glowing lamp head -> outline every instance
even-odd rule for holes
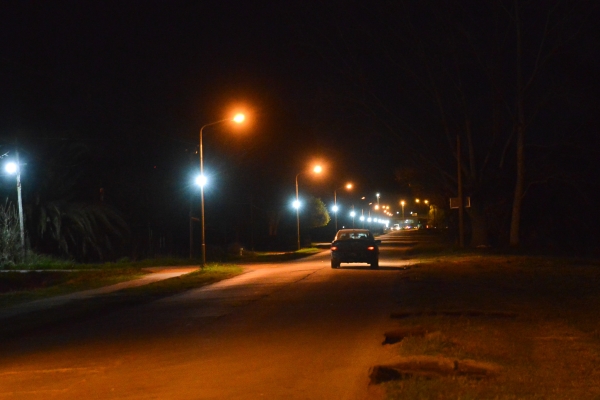
[[[207,178],[204,175],[200,175],[196,177],[195,181],[196,185],[201,186],[199,187],[204,187],[207,182]]]
[[[16,173],[18,168],[16,163],[12,162],[10,162],[6,164],[5,169],[9,174],[13,174]]]
[[[322,167],[319,165],[318,165],[313,168],[313,172],[318,174],[322,172]]]
[[[351,183],[347,183],[345,187],[347,188],[345,189],[351,190],[353,188],[353,184]]]
[[[237,114],[233,117],[233,121],[239,124],[240,123],[242,123],[245,119],[245,115],[240,113],[238,114]]]
[[[337,212],[339,209],[340,208],[336,205],[335,204],[332,208],[333,213],[334,212]]]
[[[355,211],[351,211],[350,214],[351,217],[354,218],[356,214]]]
[[[296,200],[292,203],[292,204],[295,209],[299,209],[300,207],[300,201]]]

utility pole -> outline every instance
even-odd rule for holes
[[[458,193],[459,222],[459,247],[464,249],[464,215],[463,192],[462,184],[461,161],[461,150],[460,137],[461,136],[457,135],[457,171]]]
[[[19,219],[20,229],[21,253],[24,261],[25,258],[25,249],[24,230],[23,209],[22,204],[21,181],[20,176],[20,172],[21,164],[20,164],[18,148],[16,146],[15,150],[17,169],[17,173],[16,178],[17,182],[18,202]]]

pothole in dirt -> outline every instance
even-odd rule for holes
[[[500,367],[490,363],[479,362],[474,360],[453,360],[448,358],[425,356],[417,356],[404,358],[398,362],[390,365],[379,365],[372,368],[369,376],[371,384],[378,384],[391,381],[418,378],[432,379],[450,376],[462,376],[473,379],[486,379],[496,376],[500,371]]]
[[[390,331],[384,333],[385,339],[382,344],[382,345],[398,343],[407,337],[424,337],[428,332],[428,330],[422,327],[413,327],[411,328],[400,328]]]
[[[466,311],[424,311],[402,312],[395,312],[391,314],[391,318],[398,319],[404,319],[412,317],[433,316],[458,317],[479,317],[489,319],[516,319],[518,315],[516,313],[508,312],[487,312],[472,310],[468,310]]]

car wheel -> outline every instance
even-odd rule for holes
[[[374,269],[379,267],[379,262],[380,261],[376,260],[370,264],[371,268],[373,268]]]
[[[339,268],[340,266],[340,262],[337,262],[333,260],[331,262],[331,268]]]

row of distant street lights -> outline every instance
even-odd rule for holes
[[[234,122],[239,124],[245,121],[245,115],[240,113],[231,118],[224,119],[209,123],[202,126],[199,133],[199,150],[200,174],[196,179],[196,184],[200,186],[201,190],[201,262],[203,267],[206,262],[205,218],[204,195],[204,186],[207,182],[203,169],[203,133],[205,128],[215,125],[227,122]],[[309,171],[302,171],[295,175],[295,193],[296,197],[293,205],[296,210],[297,238],[297,249],[301,249],[300,234],[300,225],[299,210],[301,205],[299,198],[298,177]],[[334,204],[333,209],[335,216],[335,224],[337,232],[337,191],[339,188],[334,190]],[[319,175],[324,169],[319,165],[312,167],[312,172]],[[342,187],[350,190],[353,186],[350,182]],[[377,197],[379,202],[379,193]],[[354,215],[350,214],[354,219]]]
[[[245,120],[245,114],[238,113],[234,117],[223,119],[206,124],[201,127],[199,133],[199,154],[200,174],[195,181],[200,188],[201,196],[201,264],[203,268],[206,263],[205,213],[204,196],[204,187],[208,179],[204,176],[203,155],[203,131],[208,127],[228,122],[233,122],[241,125]],[[18,150],[15,150],[15,162],[10,162],[5,165],[6,171],[11,174],[16,174],[17,184],[20,231],[21,244],[23,251],[25,250],[22,201],[21,192],[21,172],[19,160]],[[300,238],[300,233],[299,210],[301,205],[299,200],[298,181],[299,176],[308,171],[302,171],[297,174],[295,178],[296,198],[293,205],[296,210],[297,234],[297,245],[298,251],[301,247]],[[348,183],[334,190],[334,203],[332,210],[335,216],[335,226],[336,232],[338,227],[337,222],[337,215],[339,208],[337,204],[337,190],[342,189],[350,190],[354,187],[352,183]],[[387,225],[390,221],[378,218],[371,218],[370,211],[368,216],[361,215],[359,220],[363,221],[379,223]],[[318,165],[312,169],[312,173],[319,174],[323,171],[322,166]],[[379,208],[380,193],[376,194],[377,201],[376,210],[380,209]],[[350,214],[352,218],[354,227],[355,212],[353,208]],[[404,206],[404,201],[401,205]]]

